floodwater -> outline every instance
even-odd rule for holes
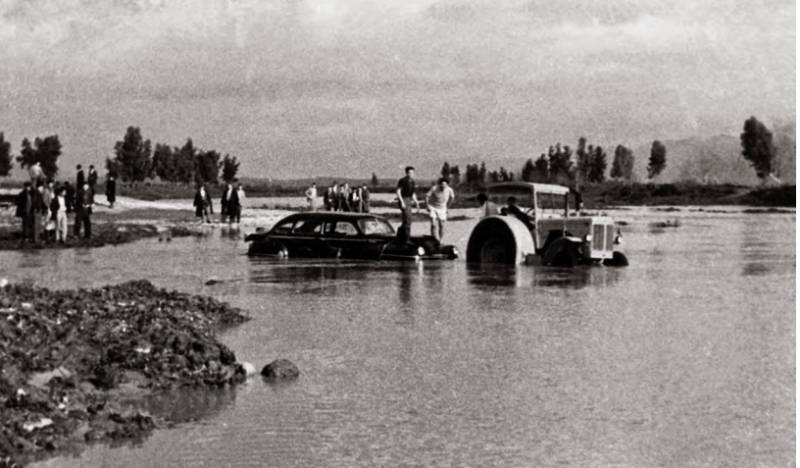
[[[795,402],[795,214],[708,213],[686,209],[669,213],[645,209],[614,211],[613,216],[627,222],[624,239],[631,266],[621,269],[591,267],[569,270],[534,267],[474,271],[462,262],[377,263],[252,260],[244,255],[246,247],[238,236],[218,233],[201,239],[152,240],[104,249],[49,252],[0,252],[1,276],[59,287],[93,286],[145,277],[162,287],[212,295],[247,309],[254,319],[221,335],[240,359],[262,365],[280,356],[294,361],[302,372],[297,382],[269,385],[257,377],[234,390],[181,393],[155,402],[159,409],[185,421],[172,428],[158,430],[143,442],[114,448],[97,444],[78,455],[57,457],[38,464],[46,467],[389,466],[564,466],[665,467],[794,466]],[[450,223],[446,236],[463,249],[474,219]],[[656,229],[650,222],[678,218],[679,228]],[[210,277],[224,282],[205,286]]]

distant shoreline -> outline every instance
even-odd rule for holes
[[[604,183],[587,185],[582,191],[584,207],[588,209],[600,209],[618,206],[662,206],[666,205],[683,206],[738,205],[758,207],[796,207],[796,185],[750,186],[727,184],[704,184],[693,182],[659,183],[633,183],[610,181]],[[151,202],[163,200],[193,199],[195,187],[189,184],[157,183],[146,182],[135,185],[119,184],[117,195]],[[286,186],[279,182],[269,182],[257,183],[253,182],[244,185],[248,198],[281,198],[302,197],[307,186],[291,180]],[[475,196],[482,191],[481,187],[462,184],[454,187],[457,195],[454,208],[466,208],[475,206]],[[0,186],[0,204],[13,204],[15,191],[22,183],[18,181],[1,181]],[[370,192],[387,194],[394,193],[394,186],[385,183],[377,186],[366,184]],[[430,182],[418,181],[418,196],[421,202]],[[373,200],[371,206],[381,208],[394,207],[394,203],[384,200]],[[208,187],[213,199],[218,200],[222,192],[222,185]],[[321,196],[326,186],[318,185],[318,192]],[[97,194],[103,199],[102,190]]]

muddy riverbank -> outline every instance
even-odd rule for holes
[[[156,427],[170,424],[169,418],[151,416],[136,402],[153,393],[180,387],[224,387],[244,381],[246,372],[231,350],[216,340],[215,331],[248,320],[241,310],[211,298],[158,289],[146,280],[100,288],[57,291],[30,285],[5,285],[0,288],[0,450],[0,466],[25,463],[61,452],[81,450],[88,442],[122,440],[143,437]]]

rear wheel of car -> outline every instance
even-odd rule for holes
[[[571,241],[565,238],[560,238],[551,242],[545,251],[542,260],[542,264],[547,266],[568,267],[573,267],[579,263],[580,257],[577,246]]]
[[[281,259],[285,259],[289,257],[289,252],[285,245],[279,242],[275,242],[274,247],[274,254],[277,258]]]

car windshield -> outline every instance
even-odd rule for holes
[[[272,234],[287,234],[291,233],[292,227],[294,223],[293,219],[287,220],[282,221],[275,225],[271,231]]]
[[[394,230],[390,224],[385,220],[374,218],[359,219],[359,225],[364,235],[395,235]]]

